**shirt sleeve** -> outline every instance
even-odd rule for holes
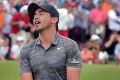
[[[116,12],[112,10],[108,12],[108,15],[109,19],[114,20],[120,22],[120,18],[114,13]]]
[[[29,72],[31,72],[31,67],[28,53],[29,52],[27,48],[23,47],[20,52],[20,73]]]
[[[82,63],[80,53],[80,51],[76,42],[74,42],[70,45],[69,46],[68,48],[67,46],[68,50],[67,48],[67,53],[66,66],[69,67],[80,67],[81,68],[82,67]]]

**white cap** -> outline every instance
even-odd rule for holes
[[[16,40],[19,41],[25,41],[24,37],[20,36],[18,36]]]
[[[20,8],[20,12],[22,12],[27,11],[28,7],[28,5],[25,5]]]
[[[98,35],[94,34],[93,34],[90,39],[91,40],[101,40],[101,39]]]

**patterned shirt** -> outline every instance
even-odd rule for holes
[[[21,50],[21,56],[20,63],[21,69],[21,73],[28,72],[32,72],[33,76],[33,80],[67,80],[66,69],[66,67],[72,67],[81,68],[82,66],[80,52],[78,47],[75,41],[72,40],[68,38],[63,37],[59,34],[57,33],[55,38],[51,45],[48,49],[46,49],[43,47],[42,46],[39,38],[36,39],[32,42],[24,46]]]

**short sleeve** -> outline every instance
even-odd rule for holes
[[[82,65],[82,64],[80,52],[79,48],[76,42],[74,42],[70,45],[69,46],[68,48],[67,46],[68,50],[67,48],[67,53],[66,66],[69,67],[80,67],[81,69]]]
[[[20,73],[29,72],[31,72],[31,68],[30,63],[28,52],[29,52],[27,48],[23,47],[20,52]]]

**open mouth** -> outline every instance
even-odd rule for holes
[[[35,21],[35,25],[40,24],[42,22],[38,21]]]
[[[35,21],[35,24],[40,24],[42,22],[38,21]]]
[[[38,25],[42,22],[38,21],[35,21],[34,25],[36,26],[34,27],[38,27]]]

